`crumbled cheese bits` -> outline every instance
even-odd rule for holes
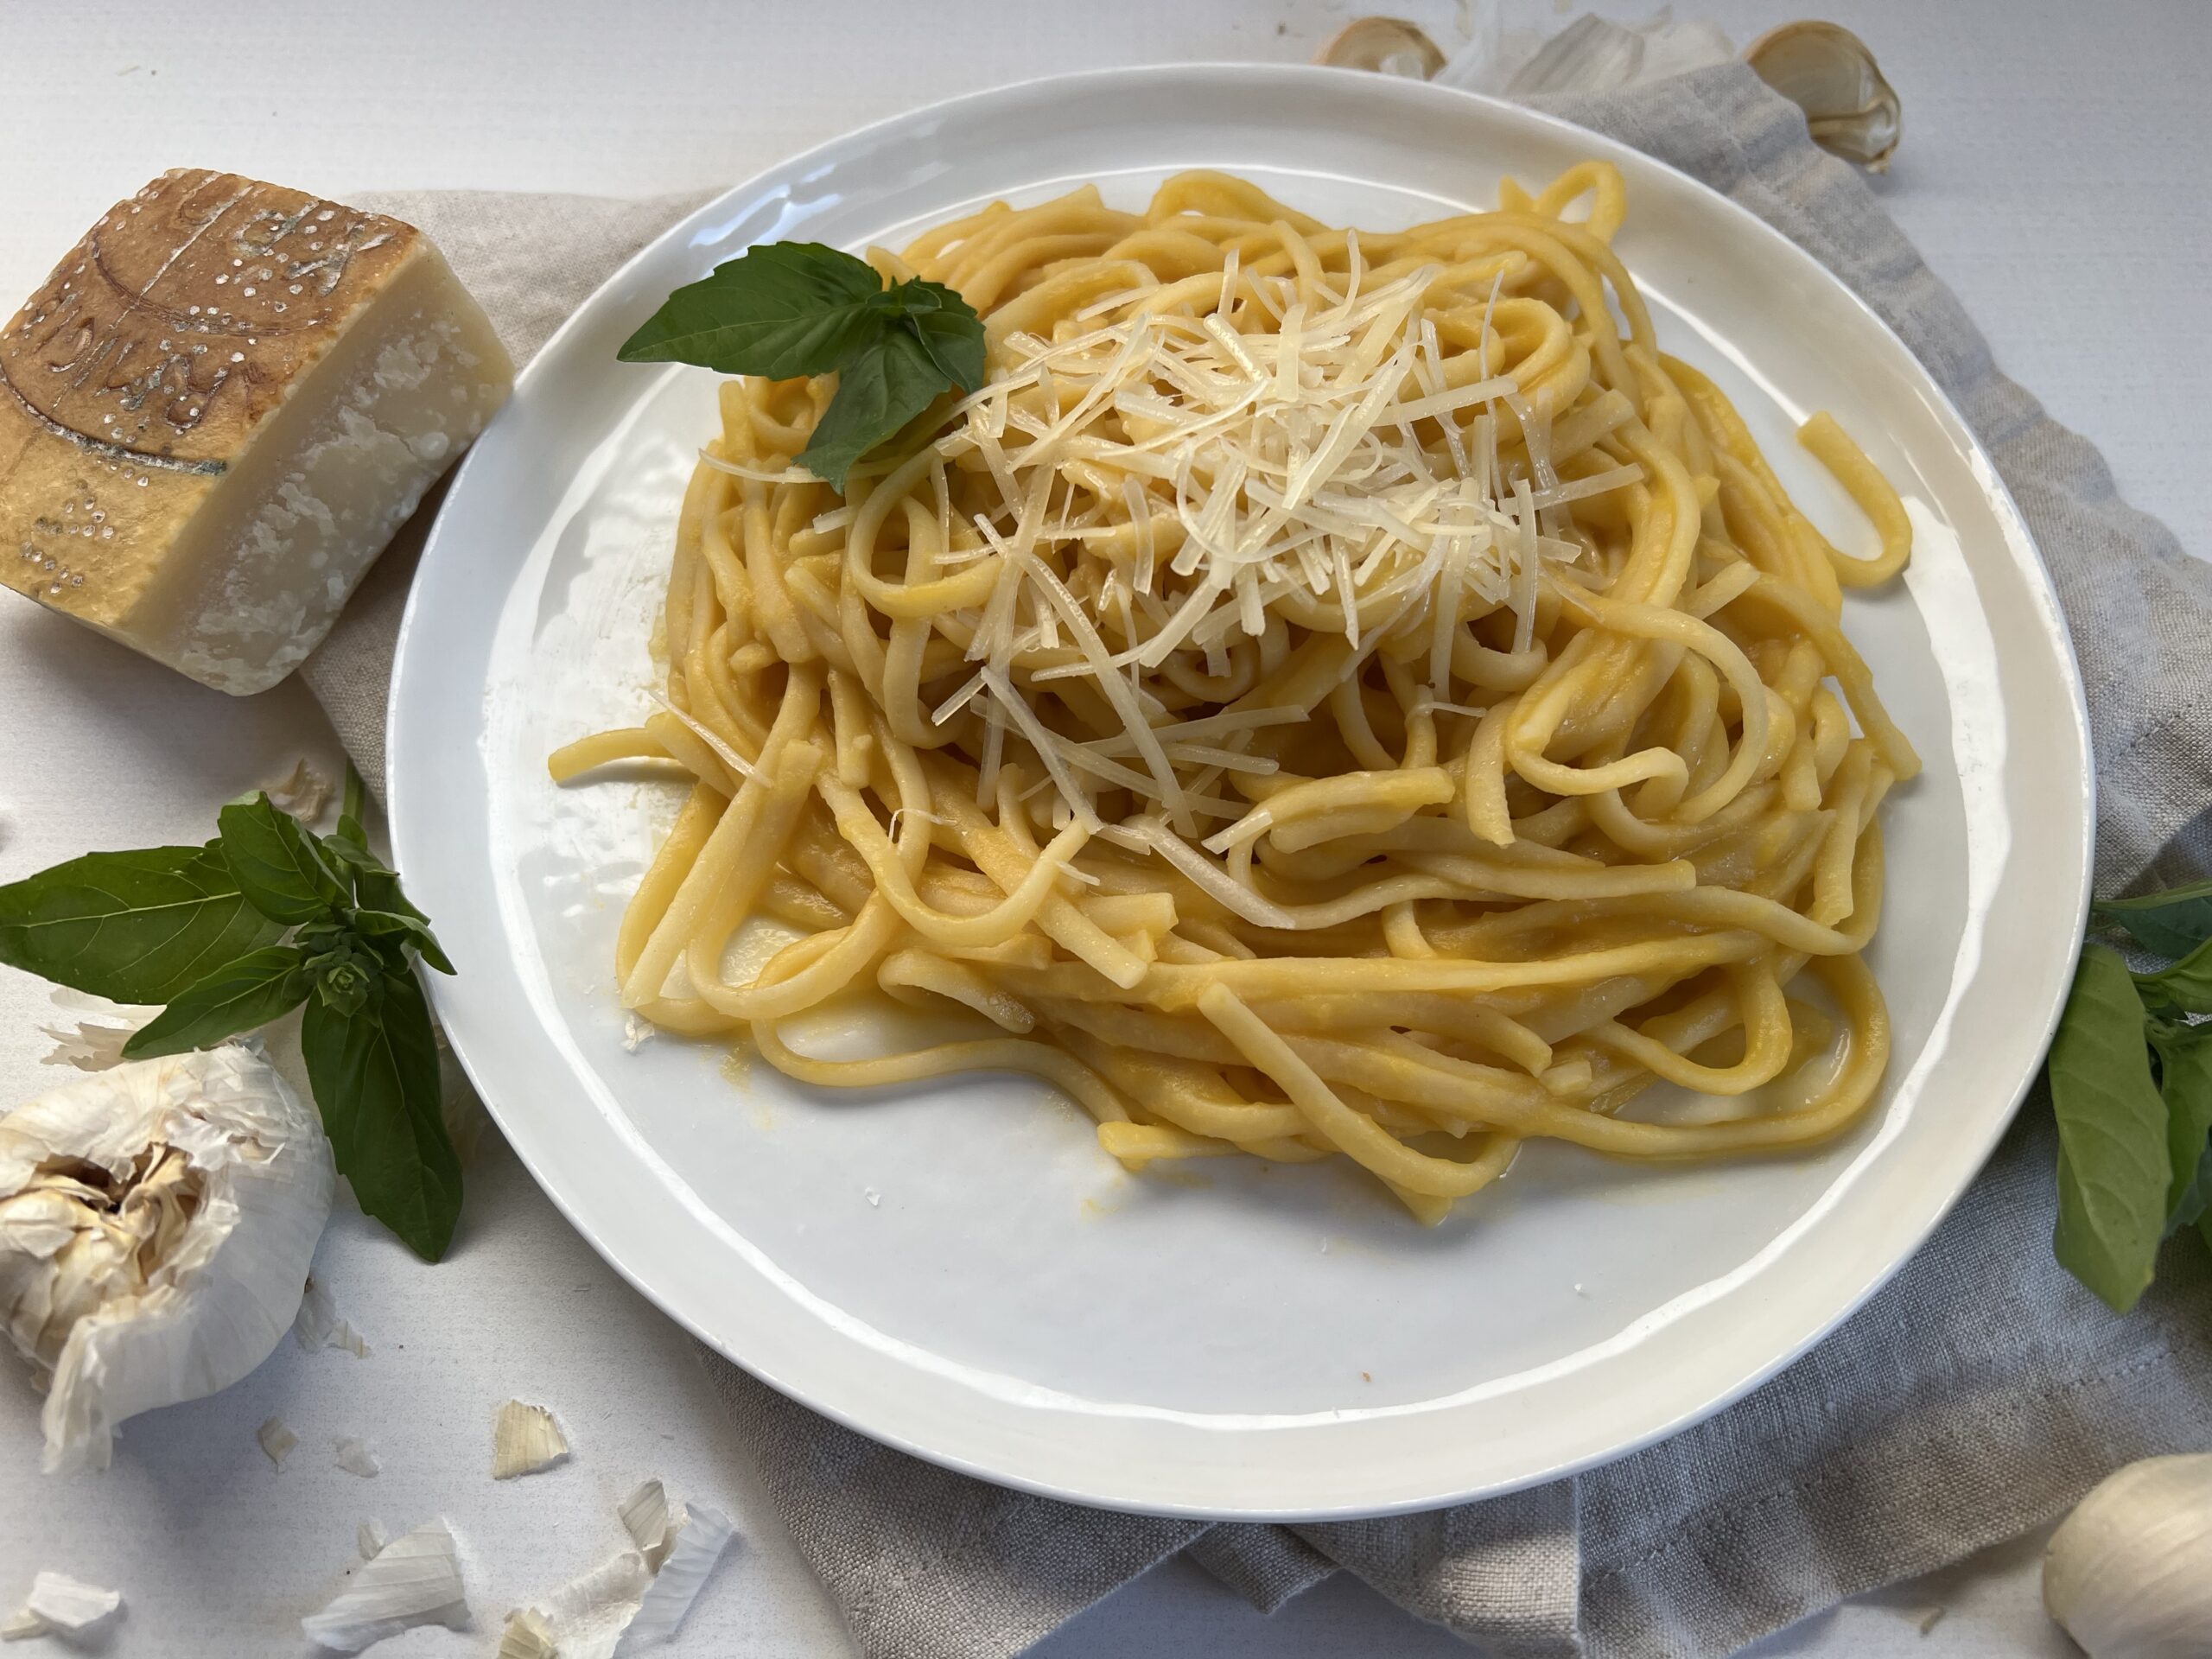
[[[1610,239],[1626,208],[1618,175],[1592,162],[1532,195],[1505,183],[1499,209],[1381,234],[1328,226],[1220,174],[1181,175],[1133,213],[1086,189],[1026,209],[995,203],[874,262],[955,289],[985,320],[988,376],[851,470],[842,498],[797,465],[830,398],[827,380],[732,381],[681,512],[665,618],[668,683],[639,727],[576,742],[553,757],[557,778],[618,758],[662,757],[696,782],[620,928],[616,966],[626,1009],[670,1031],[740,1033],[782,1071],[812,1083],[878,1086],[967,1070],[1025,1071],[1053,1081],[1096,1116],[1101,1146],[1125,1163],[1238,1152],[1287,1162],[1345,1156],[1430,1223],[1496,1178],[1531,1135],[1653,1158],[1793,1144],[1832,1134],[1866,1107],[1886,1063],[1886,1019],[1860,957],[1879,911],[1879,802],[1918,766],[1840,627],[1843,591],[1893,575],[1910,550],[1897,498],[1832,421],[1808,423],[1803,438],[1874,521],[1880,555],[1845,556],[1793,505],[1719,389],[1666,354]],[[819,1058],[796,1039],[796,1017],[862,987],[949,1016],[947,1040],[867,1060]],[[1619,1109],[1659,1080],[1727,1098],[1705,1122],[1638,1122]],[[742,982],[728,977],[726,945],[756,913],[802,932]]]

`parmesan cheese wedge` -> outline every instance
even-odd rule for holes
[[[513,370],[490,324],[424,235],[402,222],[234,175],[180,168],[156,180],[97,223],[0,334],[0,582],[215,689],[240,695],[263,690],[291,673],[321,640],[365,570],[435,480],[507,397]]]

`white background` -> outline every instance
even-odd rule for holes
[[[848,1653],[836,1612],[785,1543],[683,1334],[596,1260],[493,1138],[474,1166],[461,1234],[447,1264],[427,1269],[343,1205],[316,1268],[375,1349],[367,1359],[284,1346],[247,1382],[214,1399],[137,1421],[106,1475],[47,1482],[37,1472],[36,1396],[0,1370],[0,1611],[47,1566],[124,1590],[130,1612],[112,1650],[121,1656],[298,1655],[297,1619],[330,1593],[372,1514],[397,1529],[442,1513],[463,1540],[476,1631],[414,1631],[377,1654],[488,1654],[502,1612],[594,1564],[620,1540],[611,1504],[644,1475],[732,1510],[747,1536],[671,1652],[721,1656]],[[1079,66],[1229,58],[1305,59],[1358,8],[1316,1],[1125,0],[622,4],[130,5],[0,0],[0,315],[5,315],[105,207],[171,165],[226,168],[338,196],[372,188],[465,186],[639,194],[734,181],[846,128],[945,96]],[[2170,523],[2193,552],[2212,553],[2212,479],[2202,462],[2206,387],[2212,386],[2212,227],[2202,210],[2212,164],[2212,7],[1953,0],[1831,0],[1827,11],[1867,39],[1904,99],[1904,146],[1880,194],[1990,336],[1999,363],[2104,448],[2128,498]],[[197,689],[34,607],[0,603],[0,874],[9,880],[85,849],[202,838],[221,799],[337,748],[296,685],[241,702]],[[1110,1599],[1036,1650],[1052,1658],[1209,1650],[1219,1656],[1465,1653],[1341,1576],[1267,1621],[1191,1567],[1173,1565]],[[1848,1605],[1761,1646],[1759,1654],[1983,1656],[2069,1653],[2036,1609],[2032,1539],[1925,1581]],[[490,1417],[510,1394],[551,1404],[578,1448],[570,1466],[518,1483],[487,1479]],[[0,1103],[22,1099],[76,1074],[44,1068],[47,988],[0,971]],[[1795,13],[1788,0],[1686,0],[1678,12],[1713,16],[1741,42]],[[332,1440],[366,1434],[385,1472],[363,1482],[332,1466]],[[1452,0],[1391,0],[1450,48],[1460,26]],[[282,1414],[302,1442],[279,1474],[253,1443],[257,1424]]]

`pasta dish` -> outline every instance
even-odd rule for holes
[[[1330,227],[1219,173],[1172,178],[1141,213],[1115,211],[1091,188],[1023,210],[996,203],[869,263],[957,290],[984,319],[988,372],[973,393],[946,396],[850,473],[842,495],[795,463],[835,391],[830,378],[730,378],[682,507],[664,611],[665,692],[639,727],[584,738],[553,757],[556,779],[641,757],[681,768],[690,792],[621,921],[616,967],[624,1005],[665,1030],[746,1040],[782,1072],[816,1084],[884,1085],[982,1069],[1046,1077],[1089,1110],[1103,1149],[1128,1166],[1214,1154],[1355,1161],[1427,1223],[1496,1179],[1531,1136],[1636,1160],[1749,1154],[1829,1137],[1868,1109],[1889,1057],[1886,1010],[1863,958],[1882,904],[1881,801],[1919,766],[1840,625],[1845,593],[1893,577],[1910,548],[1900,500],[1835,422],[1816,416],[1798,435],[1872,521],[1878,553],[1843,553],[1793,504],[1722,391],[1659,347],[1635,285],[1608,245],[1626,207],[1615,170],[1586,162],[1534,195],[1506,183],[1500,207],[1388,233]],[[794,1018],[862,990],[946,1012],[953,1034],[912,1051],[833,1060],[794,1046]],[[1656,1084],[1706,1096],[1696,1110],[1650,1113],[1633,1103]]]

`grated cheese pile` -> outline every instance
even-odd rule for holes
[[[959,615],[976,671],[932,712],[938,724],[972,708],[988,724],[978,796],[989,798],[1010,730],[1037,751],[1068,815],[1101,832],[1093,799],[1101,788],[1124,788],[1161,810],[1188,836],[1199,819],[1242,819],[1249,804],[1207,792],[1224,772],[1269,772],[1275,762],[1244,753],[1255,729],[1306,717],[1296,709],[1235,709],[1177,721],[1146,682],[1179,656],[1187,673],[1220,681],[1230,672],[1230,646],[1264,635],[1276,613],[1310,632],[1340,632],[1352,648],[1341,677],[1356,675],[1383,640],[1422,629],[1429,701],[1452,709],[1451,642],[1461,620],[1504,607],[1516,615],[1515,650],[1530,645],[1542,564],[1580,558],[1567,504],[1640,479],[1633,464],[1562,483],[1549,461],[1549,415],[1486,365],[1495,283],[1482,312],[1480,353],[1446,355],[1424,302],[1441,274],[1433,266],[1367,288],[1355,240],[1342,294],[1310,310],[1289,280],[1228,269],[1193,315],[1187,283],[1110,293],[1079,312],[1053,342],[1016,332],[999,342],[993,379],[959,404],[928,461],[949,568],[1001,556],[988,601]],[[1084,742],[1052,729],[1029,693],[1077,677],[1093,683],[1124,729]],[[947,467],[987,479],[995,507],[957,519]],[[1501,466],[1497,405],[1513,411],[1527,460]],[[816,521],[818,530],[851,522],[849,505]]]

